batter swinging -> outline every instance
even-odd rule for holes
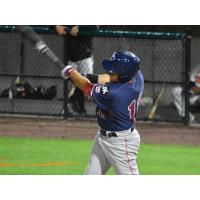
[[[142,73],[140,70],[140,60],[136,55],[129,51],[120,51],[114,53],[110,59],[104,59],[102,64],[105,69],[107,74],[98,76],[98,83],[96,84],[91,83],[88,79],[76,71],[73,67],[68,65],[63,69],[61,74],[64,79],[70,77],[75,85],[84,91],[87,95],[91,96],[96,106],[96,112],[99,128],[95,138],[89,162],[85,174],[92,175],[98,175],[105,174],[112,165],[118,175],[135,175],[139,174],[136,160],[140,144],[140,137],[135,127],[135,122],[140,99],[144,88],[144,81]]]

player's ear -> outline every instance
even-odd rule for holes
[[[117,74],[110,74],[110,81],[113,82],[119,82],[119,77],[118,79],[119,75]]]

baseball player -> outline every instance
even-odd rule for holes
[[[200,65],[196,65],[193,69],[190,74],[190,96],[189,101],[190,105],[196,106],[200,106]],[[180,117],[184,117],[185,115],[185,103],[184,94],[184,90],[181,86],[177,86],[173,88],[172,91],[173,102],[177,110],[178,114]],[[190,123],[196,122],[195,121],[195,115],[190,112],[189,113],[189,119]]]
[[[92,74],[93,72],[93,63],[94,65],[93,52],[92,54],[93,49],[92,36],[84,35],[82,35],[78,34],[82,31],[89,31],[93,30],[93,31],[97,30],[98,27],[94,25],[86,26],[88,25],[84,25],[76,26],[78,25],[67,26],[63,26],[57,25],[56,28],[57,33],[61,35],[66,35],[66,45],[68,65],[76,66],[77,71],[81,73],[88,73]],[[69,93],[69,100],[68,109],[71,110],[71,114],[74,115],[79,114],[77,115],[83,116],[87,115],[87,112],[85,108],[85,102],[84,93],[78,88],[76,88],[72,87]]]
[[[144,81],[142,73],[140,70],[140,60],[136,55],[129,51],[120,51],[114,53],[110,59],[104,59],[102,64],[107,74],[94,78],[94,74],[92,80],[96,79],[101,83],[94,84],[89,81],[89,79],[83,76],[71,66],[69,65],[64,68],[61,73],[62,77],[65,79],[69,77],[72,79],[73,83],[88,95],[92,97],[93,101],[96,105],[96,112],[99,128],[96,135],[89,162],[85,174],[92,175],[100,175],[105,174],[112,165],[118,175],[138,175],[139,173],[136,160],[140,144],[140,137],[135,125],[139,102],[144,88]]]

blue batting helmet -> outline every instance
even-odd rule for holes
[[[118,78],[120,82],[126,82],[131,80],[140,68],[140,60],[136,55],[129,51],[119,51],[114,53],[113,54],[111,58],[112,59],[104,59],[102,63],[102,64],[104,68],[108,74],[118,74]]]

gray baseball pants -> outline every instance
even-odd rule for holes
[[[106,174],[106,173],[111,166],[113,167],[116,172],[117,175],[138,175],[139,173],[136,160],[139,149],[140,143],[140,135],[139,135],[137,130],[135,128],[132,132],[130,128],[129,130],[117,132],[117,137],[114,137],[102,136],[99,130],[97,133],[94,142],[89,162],[87,168],[85,172],[86,175],[101,175]]]

